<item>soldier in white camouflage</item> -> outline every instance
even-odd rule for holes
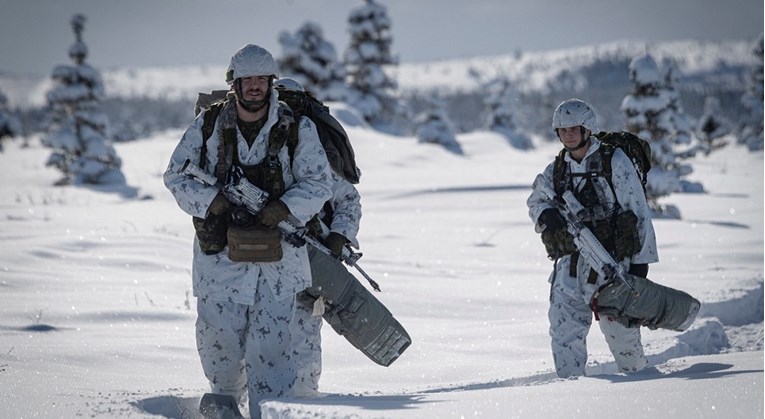
[[[238,404],[247,391],[251,417],[259,417],[259,403],[262,399],[289,396],[296,379],[298,361],[292,347],[291,323],[295,315],[297,294],[311,284],[310,270],[306,246],[295,247],[281,239],[278,260],[260,259],[255,253],[250,261],[232,261],[229,254],[230,246],[202,248],[199,238],[195,237],[193,249],[193,292],[197,300],[198,319],[196,324],[197,346],[204,372],[210,383],[211,392],[204,395],[199,410],[207,417],[241,417]],[[273,231],[278,223],[289,217],[293,222],[307,223],[331,196],[332,177],[327,158],[318,138],[314,124],[307,117],[297,120],[297,143],[293,150],[283,147],[274,153],[280,166],[281,193],[275,194],[262,211],[249,220],[233,223],[238,209],[215,188],[201,184],[177,172],[187,160],[199,162],[203,139],[202,127],[205,112],[202,112],[186,131],[173,153],[163,180],[183,211],[201,220],[215,216],[224,216],[230,238],[233,227],[243,229],[249,235],[262,231]],[[280,120],[278,97],[272,86],[278,71],[271,53],[256,45],[248,44],[233,54],[226,78],[236,97],[226,102],[217,118],[214,131],[207,141],[203,167],[213,175],[218,163],[237,165],[257,171],[269,156],[270,132]],[[222,143],[233,149],[231,155],[222,153]],[[258,179],[251,179],[257,186],[267,191],[270,185],[258,185]]]
[[[602,173],[601,143],[593,134],[597,133],[595,112],[587,103],[578,99],[570,99],[560,104],[554,112],[552,126],[565,150],[565,189],[572,191],[583,205],[593,214],[590,227],[604,246],[630,274],[646,277],[649,263],[658,262],[655,233],[651,220],[650,211],[638,173],[627,155],[620,148],[613,151],[611,179],[605,179]],[[587,338],[593,317],[591,302],[593,295],[593,285],[600,279],[584,258],[580,258],[566,229],[566,222],[543,190],[554,190],[557,179],[553,179],[554,164],[550,163],[536,178],[527,202],[529,214],[544,242],[549,256],[557,261],[549,280],[551,287],[549,312],[551,344],[556,371],[559,377],[584,376],[587,360]],[[607,316],[601,316],[598,322],[621,373],[639,372],[646,364],[639,327],[629,327]],[[620,237],[614,237],[613,220],[630,211],[633,215],[633,245],[627,250],[620,245]]]

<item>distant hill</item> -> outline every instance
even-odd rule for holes
[[[725,110],[733,115],[738,111],[740,97],[746,87],[746,79],[754,62],[750,40],[724,42],[682,41],[646,44],[636,41],[622,41],[562,50],[535,52],[517,52],[513,54],[401,65],[391,71],[398,81],[400,92],[414,114],[422,107],[420,97],[437,93],[446,99],[450,114],[461,131],[479,130],[482,125],[483,85],[499,77],[507,77],[517,91],[518,124],[531,132],[544,131],[555,106],[564,99],[575,96],[588,100],[597,108],[606,128],[618,128],[621,123],[618,108],[623,98],[631,89],[627,68],[631,58],[648,50],[660,64],[673,63],[683,106],[689,115],[697,117],[701,114],[704,96],[709,93],[718,96]],[[142,104],[149,102],[166,102],[165,113],[169,112],[166,106],[178,106],[173,113],[174,124],[189,122],[193,114],[191,105],[198,92],[224,88],[225,65],[217,66],[195,66],[101,69],[109,102],[115,102],[110,108],[120,108],[121,117],[140,118]],[[0,74],[0,87],[9,98],[11,105],[26,108],[43,106],[51,81],[47,78],[36,79],[26,76]],[[135,111],[125,110],[126,106],[139,106]]]

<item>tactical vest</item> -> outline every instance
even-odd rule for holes
[[[292,111],[286,104],[279,102],[278,119],[269,132],[266,156],[258,164],[246,166],[239,161],[238,154],[237,126],[223,126],[219,143],[217,163],[215,169],[215,176],[221,184],[226,182],[229,171],[233,165],[240,167],[248,181],[269,194],[269,202],[279,198],[286,192],[281,161],[277,155],[286,145],[291,161],[298,141],[298,134]],[[227,243],[227,233],[229,224],[232,220],[241,226],[255,223],[254,218],[245,208],[234,208],[230,213],[218,215],[209,215],[205,218],[193,217],[193,222],[201,248],[205,254],[214,254],[220,252]],[[203,138],[200,155],[199,166],[204,170],[207,163],[207,142],[212,135],[219,114],[229,99],[212,104],[206,111],[201,129]]]
[[[606,250],[618,261],[637,253],[641,248],[638,231],[637,216],[631,211],[623,211],[617,200],[612,180],[611,161],[616,147],[601,144],[599,152],[591,155],[587,160],[587,170],[582,173],[571,173],[569,165],[564,160],[566,149],[562,150],[556,158],[553,169],[553,181],[556,194],[559,195],[569,189],[585,209],[585,214],[581,214],[584,223],[593,233]],[[599,177],[604,178],[610,187],[610,191],[613,196],[614,204],[610,204],[606,195],[609,191],[596,187],[594,180]],[[576,268],[579,254],[575,251],[572,255],[570,271],[570,276],[576,276]],[[576,178],[582,179],[582,185],[578,189],[573,185]],[[589,280],[594,283],[595,279],[592,271]]]

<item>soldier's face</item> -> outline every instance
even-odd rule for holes
[[[268,88],[269,84],[269,76],[253,76],[251,77],[246,77],[242,78],[242,91],[243,99],[249,101],[257,101],[267,99]]]
[[[558,128],[558,135],[562,144],[566,147],[571,148],[578,146],[581,141],[583,137],[582,131],[580,126],[576,126],[574,127]]]

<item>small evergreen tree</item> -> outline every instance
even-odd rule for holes
[[[22,131],[20,121],[8,108],[8,100],[5,94],[0,90],[0,152],[3,152],[3,142],[8,137],[14,137],[20,135]]]
[[[348,89],[345,83],[346,71],[338,60],[336,51],[333,45],[324,38],[322,28],[315,22],[305,22],[293,35],[285,31],[280,34],[279,41],[282,46],[283,56],[279,61],[280,70],[286,75],[293,78],[309,89],[322,101],[343,101],[347,99]]]
[[[100,110],[99,103],[104,94],[103,85],[100,74],[92,67],[85,62],[87,55],[87,48],[81,38],[86,17],[77,13],[70,21],[75,35],[75,41],[68,51],[74,65],[59,65],[54,68],[52,75],[54,86],[46,95],[53,114],[50,134],[43,140],[43,144],[53,149],[46,165],[58,168],[65,176],[56,184],[125,184],[125,179],[120,170],[121,162],[108,139],[108,119]]]
[[[750,150],[763,150],[763,46],[763,34],[761,33],[758,39],[753,45],[752,52],[756,59],[752,69],[751,75],[749,80],[747,92],[742,95],[741,102],[745,110],[741,123],[739,137],[739,142],[746,144]]]
[[[446,111],[444,103],[441,99],[436,96],[432,96],[429,101],[427,109],[420,114],[416,119],[416,134],[420,143],[437,144],[456,154],[464,154],[461,146],[457,140],[455,134],[455,129]]]
[[[689,165],[680,163],[674,151],[672,136],[674,130],[673,115],[670,97],[662,91],[663,81],[655,60],[648,53],[632,59],[629,66],[629,75],[633,85],[633,91],[624,98],[621,107],[626,119],[626,130],[649,142],[652,153],[652,167],[649,173],[646,188],[647,198],[655,210],[662,211],[657,202],[658,198],[683,190],[681,179],[693,171]]]
[[[671,135],[670,141],[674,144],[676,149],[684,147],[686,151],[678,153],[678,157],[685,158],[692,157],[695,153],[695,148],[690,147],[694,139],[693,134],[693,122],[689,116],[684,112],[678,93],[675,87],[677,83],[676,71],[674,63],[670,60],[665,60],[663,64],[663,78],[664,82],[661,88],[661,93],[667,96],[668,104],[668,111],[671,115],[671,120],[673,129]]]
[[[487,110],[486,119],[486,128],[491,131],[496,132],[504,136],[512,147],[523,150],[533,149],[533,144],[530,138],[518,130],[514,118],[515,112],[511,105],[514,96],[510,82],[507,79],[503,78],[488,84],[484,104]]]
[[[722,111],[719,100],[716,97],[709,96],[705,97],[704,112],[698,121],[697,130],[701,149],[707,157],[711,152],[727,145],[726,137],[731,131],[730,123],[726,118],[722,116]]]
[[[383,71],[383,67],[397,65],[397,59],[391,53],[392,36],[390,32],[391,24],[386,8],[372,0],[366,0],[366,4],[351,11],[348,19],[350,39],[345,55],[345,63],[349,78],[351,91],[348,102],[359,110],[366,120],[375,127],[394,130],[403,114],[402,108],[394,94],[398,84]]]

